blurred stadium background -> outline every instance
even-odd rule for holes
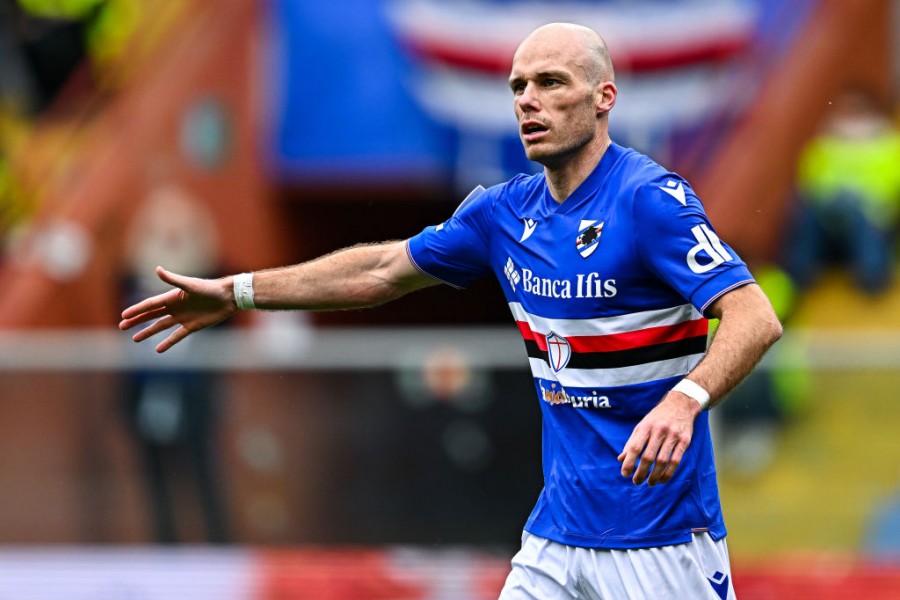
[[[842,88],[864,86],[897,109],[899,2],[887,0],[600,0],[596,1],[440,0],[0,0],[0,519],[0,598],[64,600],[94,598],[482,600],[496,597],[540,484],[540,422],[526,361],[499,291],[488,281],[462,293],[434,288],[376,310],[327,314],[252,314],[197,337],[161,358],[116,330],[119,313],[129,300],[154,289],[154,265],[207,276],[297,262],[355,243],[405,237],[447,217],[469,189],[533,169],[520,151],[504,76],[521,35],[542,22],[572,19],[605,33],[617,65],[620,99],[611,119],[613,139],[647,153],[692,180],[722,236],[739,249],[784,311],[787,336],[716,422],[719,469],[737,592],[742,599],[900,598],[900,290],[865,296],[838,270],[798,297],[776,270],[801,150]]]

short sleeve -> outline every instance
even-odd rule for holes
[[[699,199],[686,181],[676,175],[667,174],[639,187],[633,205],[635,224],[639,250],[643,262],[656,275],[703,313],[717,298],[731,290],[754,281],[747,267],[734,250],[718,237],[709,220]]]
[[[450,219],[439,225],[427,227],[421,232],[407,241],[407,251],[412,264],[424,274],[457,288],[466,287],[470,282],[491,273],[489,261],[489,244],[493,207],[500,192],[500,186],[486,189],[479,187],[469,194]]]

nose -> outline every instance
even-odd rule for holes
[[[539,111],[540,105],[536,92],[536,88],[533,84],[529,82],[525,86],[521,93],[516,98],[516,105],[523,113]]]

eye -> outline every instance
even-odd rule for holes
[[[562,84],[561,80],[553,78],[550,78],[543,80],[542,85],[545,87],[555,87]]]
[[[510,86],[513,93],[518,95],[524,92],[525,86],[525,82],[513,82]]]

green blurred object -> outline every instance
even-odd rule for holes
[[[768,297],[778,318],[782,320],[788,319],[796,306],[798,300],[796,287],[785,271],[773,265],[768,265],[755,271],[754,276],[761,287]]]
[[[86,41],[92,58],[101,68],[110,65],[123,57],[126,53],[129,43],[137,28],[142,15],[140,2],[136,0],[108,0],[90,24],[86,33]]]
[[[771,370],[775,401],[782,415],[789,416],[800,412],[807,404],[810,397],[811,379],[805,356],[805,347],[800,343],[793,343],[789,338],[781,342],[776,349]],[[785,271],[774,265],[768,265],[754,272],[758,283],[768,297],[778,318],[783,321],[789,320],[798,303],[798,292],[792,280]]]
[[[86,17],[106,0],[17,0],[20,6],[31,15],[40,17],[53,18],[72,20],[80,20]]]

